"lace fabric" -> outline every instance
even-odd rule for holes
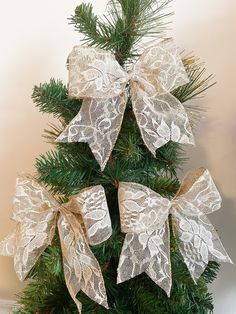
[[[132,69],[126,73],[110,52],[95,48],[82,46],[75,46],[69,58],[69,97],[83,99],[82,109],[56,140],[60,142],[87,142],[91,149],[102,170],[103,171],[113,149],[120,131],[127,100],[127,92],[126,87],[129,83],[133,109],[144,143],[154,156],[156,150],[171,140],[177,142],[185,144],[194,144],[194,140],[188,117],[182,104],[171,94],[172,90],[189,82],[185,69],[177,49],[171,40],[165,40],[145,50]]]
[[[46,189],[29,176],[25,176],[17,179],[16,192],[14,200],[13,213],[13,218],[17,223],[16,230],[0,242],[0,255],[14,256],[14,262],[15,270],[20,280],[24,280],[43,252],[51,242],[54,236],[56,225],[58,227],[63,256],[63,262],[66,284],[71,295],[77,306],[79,312],[81,313],[82,304],[76,298],[77,293],[81,290],[89,297],[96,302],[108,308],[105,285],[100,267],[89,246],[101,243],[109,238],[112,232],[111,223],[104,190],[102,186],[98,186],[90,187],[75,196],[66,204],[61,205],[50,195]],[[79,213],[82,218],[83,226],[80,221],[77,217]]]
[[[119,186],[119,204],[121,220],[121,229],[126,235],[119,261],[118,272],[118,281],[119,283],[130,279],[144,272],[169,295],[172,283],[171,278],[170,241],[168,222],[168,215],[171,214],[173,222],[173,227],[179,244],[179,248],[185,263],[195,283],[206,267],[209,261],[227,262],[232,263],[219,238],[215,230],[206,215],[220,208],[221,204],[221,198],[208,170],[203,169],[199,169],[194,172],[189,174],[183,182],[181,187],[176,196],[170,201],[147,187],[133,182],[121,182]]]

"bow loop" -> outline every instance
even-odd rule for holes
[[[123,93],[129,77],[116,60],[114,55],[110,52],[95,48],[83,46],[75,46],[70,55],[69,56],[69,97],[81,99],[82,98],[104,99],[116,97]]]
[[[212,178],[208,170],[203,168],[198,169],[188,173],[186,177],[185,177],[177,194],[173,201],[173,209],[183,213],[188,216],[195,216],[209,214],[219,209],[220,209],[222,200],[220,195]]]
[[[137,233],[160,229],[164,224],[168,217],[169,211],[171,204],[168,199],[163,198],[159,194],[144,186],[140,184],[134,183],[120,182],[119,187],[118,193],[120,212],[121,226],[122,232],[127,233]]]
[[[137,62],[134,66],[134,71],[141,73],[145,73],[147,82],[153,82],[153,85],[159,87],[161,83],[163,90],[170,92],[179,87],[188,83],[189,79],[185,69],[182,62],[178,48],[174,44],[172,39],[167,39],[153,45],[146,49]]]
[[[73,197],[67,205],[67,208],[71,211],[77,214],[81,214],[86,236],[89,244],[96,245],[102,243],[108,239],[112,235],[112,230],[111,221],[107,204],[106,197],[104,189],[100,184],[96,186],[92,187],[81,190],[79,194]]]
[[[144,52],[134,66],[127,74],[116,60],[114,55],[109,52],[91,47],[75,46],[69,58],[69,97],[83,99],[83,103],[80,111],[56,140],[60,142],[87,142],[103,171],[113,149],[119,134],[127,101],[126,85],[129,83],[133,109],[144,143],[154,156],[157,149],[171,141],[187,144],[194,144],[193,135],[187,114],[182,104],[171,94],[172,90],[189,82],[185,69],[178,51],[171,40],[158,43],[144,51]]]
[[[54,216],[56,211],[58,211],[60,206],[57,202],[46,190],[42,190],[42,187],[34,180],[32,176],[26,175],[20,175],[16,180],[16,185],[15,196],[13,202],[12,219],[20,223],[21,222],[36,223],[40,220],[50,220],[50,217]]]

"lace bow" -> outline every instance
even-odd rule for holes
[[[225,250],[214,228],[208,219],[206,215],[219,209],[221,205],[221,197],[212,179],[208,170],[201,168],[187,175],[174,199],[170,201],[145,186],[135,183],[127,182],[121,182],[119,186],[119,202],[122,230],[126,235],[121,254],[118,269],[118,283],[123,282],[144,272],[169,295],[172,283],[171,274],[170,251],[170,239],[168,221],[168,215],[171,213],[174,231],[179,242],[179,248],[185,263],[195,283],[205,269],[209,261],[232,262]]]
[[[62,250],[64,271],[66,284],[71,295],[77,306],[80,313],[81,313],[82,304],[76,299],[76,294],[81,290],[89,297],[96,302],[108,308],[106,292],[103,278],[99,264],[89,247],[88,243],[93,245],[101,243],[110,237],[112,231],[110,218],[109,214],[104,190],[102,186],[94,186],[81,191],[77,196],[75,196],[66,204],[61,205],[40,185],[32,178],[28,176],[22,176],[17,179],[16,192],[14,200],[13,213],[12,217],[17,223],[17,228],[0,243],[0,255],[14,256],[14,264],[15,270],[20,280],[24,280],[43,252],[51,243],[55,233],[56,224],[58,228]]]
[[[113,149],[120,131],[127,100],[127,84],[129,83],[133,109],[144,143],[154,156],[156,150],[171,140],[179,143],[194,144],[194,141],[188,117],[182,104],[170,93],[176,88],[190,82],[177,49],[171,40],[165,40],[145,50],[132,69],[127,74],[115,59],[114,55],[104,50],[83,46],[75,46],[69,57],[69,97],[83,99],[82,107],[78,114],[70,123],[57,139],[58,142],[87,142],[103,171]]]

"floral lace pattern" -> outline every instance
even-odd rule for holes
[[[82,291],[91,299],[106,308],[108,308],[105,285],[99,264],[88,245],[80,223],[76,220],[74,215],[70,212],[66,212],[58,218],[58,228],[60,237],[63,256],[63,261],[65,281],[71,296],[76,304],[79,311],[81,314],[82,305],[76,298],[78,291]]]
[[[224,248],[213,226],[206,215],[218,210],[221,206],[221,197],[216,187],[208,170],[199,169],[199,177],[197,177],[192,186],[188,186],[188,184],[192,179],[193,174],[190,173],[183,182],[183,187],[186,183],[186,187],[178,193],[172,203],[172,207],[171,211],[173,219],[173,224],[176,236],[180,239],[179,244],[180,251],[195,283],[205,269],[209,261],[227,262],[232,263],[232,262]]]
[[[162,197],[158,194],[150,189],[140,184],[121,182],[119,185],[119,189],[118,193],[121,225],[122,232],[126,233],[126,237],[123,245],[118,268],[118,283],[128,280],[144,272],[169,295],[171,287],[171,271],[169,241],[169,227],[166,223],[171,203],[168,199]]]
[[[91,187],[74,197],[66,204],[61,205],[39,184],[30,176],[25,176],[17,179],[17,183],[13,209],[13,218],[17,223],[16,230],[0,242],[0,255],[14,256],[14,263],[16,272],[20,280],[24,280],[43,252],[51,242],[54,236],[56,223],[58,227],[63,255],[63,259],[65,279],[69,292],[76,303],[80,314],[82,305],[76,298],[76,294],[81,290],[94,301],[108,308],[105,286],[100,267],[88,244],[90,241],[94,244],[101,243],[111,235],[111,224],[107,205],[104,190],[102,186]],[[92,205],[89,213],[89,208],[82,202],[85,196],[85,193]],[[83,226],[86,232],[88,225],[90,231],[84,234]],[[82,222],[78,219],[79,213],[81,216]]]
[[[122,68],[111,53],[103,50],[89,47],[75,46],[69,57],[69,96],[73,98],[84,99],[81,110],[56,140],[60,142],[87,142],[103,171],[115,144],[120,130],[127,99],[126,87],[129,82],[131,98],[134,112],[144,143],[154,156],[157,149],[171,140],[179,143],[194,144],[193,137],[187,114],[182,104],[171,94],[172,90],[189,82],[186,72],[178,51],[171,40],[165,40],[145,50],[133,68],[127,74]]]
[[[88,98],[83,101],[79,114],[74,118],[59,137],[56,141],[65,142],[83,142],[88,143],[95,158],[103,171],[104,169],[118,137],[120,130],[126,106],[127,97],[125,93],[123,95],[112,98],[97,101],[97,100]]]
[[[14,231],[1,242],[0,243],[0,255],[14,256],[14,265],[17,276],[21,281],[25,279],[27,275],[48,245],[50,245],[54,235],[56,224],[56,216],[58,209],[58,203],[50,196],[46,190],[42,189],[40,185],[28,177],[18,177],[16,183],[16,190],[13,205],[12,219],[18,223]]]
[[[119,283],[130,279],[144,272],[169,295],[171,287],[170,239],[168,221],[168,215],[172,214],[173,225],[176,236],[179,241],[179,247],[185,263],[195,283],[206,267],[209,261],[232,262],[224,248],[214,228],[206,216],[208,214],[220,208],[221,202],[221,197],[212,179],[208,170],[202,169],[197,169],[186,177],[174,199],[170,201],[148,188],[142,185],[130,182],[121,182],[119,186],[119,204],[122,230],[126,235],[121,254],[118,269],[118,281]]]
[[[163,197],[149,188],[137,183],[127,182],[120,182],[118,192],[119,206],[122,232],[126,234],[119,261],[117,282],[120,283],[130,279],[144,272],[170,296],[172,281],[170,255],[170,237],[168,217],[171,214],[175,234],[179,241],[179,249],[195,283],[206,267],[209,261],[232,262],[224,248],[215,230],[206,215],[220,208],[221,204],[221,198],[208,170],[200,168],[187,175],[175,197],[171,201]],[[15,270],[20,280],[24,280],[43,252],[52,241],[57,223],[61,244],[66,285],[81,314],[82,305],[76,298],[77,293],[81,290],[94,301],[108,308],[105,286],[101,270],[99,265],[89,246],[101,243],[109,238],[112,232],[110,218],[104,189],[100,185],[84,189],[67,203],[62,205],[31,177],[24,176],[17,179],[17,184],[12,217],[17,223],[16,229],[0,243],[0,254],[14,257]]]
[[[102,243],[108,239],[112,234],[112,229],[110,216],[105,193],[104,188],[99,185],[97,186],[91,187],[80,191],[79,195],[74,198],[74,199],[78,204],[81,212],[83,216],[83,222],[85,226],[86,234],[88,238],[91,245],[96,245]]]

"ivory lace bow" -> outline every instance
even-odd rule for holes
[[[195,283],[205,269],[209,261],[232,262],[225,250],[214,228],[208,219],[206,215],[219,209],[221,205],[221,197],[210,175],[209,171],[202,169],[198,169],[197,171],[190,173],[183,182],[179,191],[172,201],[162,197],[158,194],[145,186],[135,183],[127,182],[121,182],[119,186],[119,204],[122,230],[126,235],[120,258],[118,269],[118,283],[123,282],[144,272],[169,295],[172,283],[170,255],[170,238],[168,222],[168,215],[171,213],[174,231],[179,242],[179,248],[185,263]]]
[[[171,40],[165,40],[145,50],[131,71],[127,73],[119,64],[112,53],[103,50],[85,46],[75,46],[69,57],[69,94],[71,98],[83,99],[81,110],[56,140],[60,142],[87,142],[103,171],[113,149],[120,131],[127,100],[127,84],[129,83],[133,109],[144,143],[154,156],[156,150],[171,140],[179,143],[194,144],[194,141],[188,117],[182,104],[170,93],[176,88],[190,82],[177,49]]]
[[[62,250],[65,279],[66,284],[71,295],[77,306],[80,313],[81,313],[82,304],[76,299],[76,294],[81,290],[89,297],[96,302],[108,308],[106,292],[103,278],[99,264],[89,247],[88,243],[93,245],[101,243],[110,237],[111,233],[111,223],[103,187],[99,185],[82,190],[78,195],[72,198],[67,204],[61,205],[40,185],[29,176],[25,176],[17,178],[16,192],[14,200],[13,213],[12,217],[17,223],[17,228],[0,243],[0,255],[14,256],[14,264],[15,270],[20,280],[24,280],[43,252],[51,243],[55,233],[56,223],[59,231]],[[80,215],[84,221],[80,222],[79,215]]]

